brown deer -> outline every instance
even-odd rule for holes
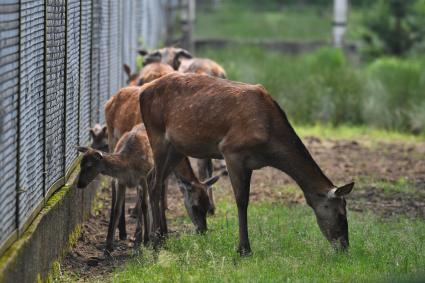
[[[127,132],[130,131],[133,126],[142,122],[141,118],[139,102],[140,87],[126,87],[121,89],[106,102],[105,109],[105,116],[108,132],[109,148],[114,148],[121,136]],[[184,191],[185,197],[191,197],[191,199],[197,199],[196,195],[200,195],[199,198],[205,199],[204,195],[208,196],[207,190],[209,191],[211,185],[217,180],[214,178],[209,178],[202,183],[196,178],[194,174],[191,174],[192,170],[189,163],[182,161],[183,163],[180,169],[186,172],[179,175],[184,177],[191,182],[195,189],[188,191]],[[122,202],[125,200],[120,200],[125,197],[125,192],[117,192],[114,185],[112,187],[112,197],[113,203],[118,202]],[[126,235],[125,230],[125,219],[120,219],[119,228],[120,234],[120,238],[124,239]],[[212,205],[205,202],[200,202],[199,205],[204,205],[208,211],[212,210]],[[167,206],[166,199],[166,192],[163,192],[165,195],[161,204],[165,209]],[[203,227],[194,222],[195,225],[198,231],[204,231]],[[111,217],[110,222],[112,224],[115,212],[111,210]],[[205,209],[198,208],[200,216],[197,217],[203,217],[201,212]],[[186,207],[190,216],[191,212],[186,204]],[[196,188],[205,188],[205,190],[201,190]],[[120,215],[125,215],[122,211]],[[195,219],[191,215],[192,220]]]
[[[136,240],[136,246],[141,243],[142,237],[141,226],[144,226],[143,241],[146,244],[149,240],[149,229],[150,223],[148,211],[147,196],[147,183],[148,173],[153,167],[152,153],[146,132],[143,124],[138,124],[130,131],[125,133],[119,140],[113,153],[106,153],[95,149],[84,147],[78,147],[79,151],[84,153],[81,162],[81,169],[77,179],[77,188],[85,188],[97,175],[102,174],[116,178],[118,182],[118,195],[115,202],[112,205],[112,215],[108,230],[106,244],[106,251],[112,251],[114,235],[118,225],[118,219],[120,219],[124,210],[124,203],[126,187],[138,187],[138,199],[137,203],[138,207],[138,223],[135,236]],[[188,159],[184,159],[175,170],[179,180],[183,185],[181,186],[184,197],[184,201],[190,217],[195,225],[197,231],[202,232],[207,229],[206,220],[206,216],[210,205],[208,196],[206,192],[208,187],[217,181],[219,177],[214,177],[201,184],[194,174],[190,166]]]
[[[154,230],[161,232],[160,221],[164,222],[159,211],[160,191],[164,180],[177,164],[185,157],[225,159],[238,208],[239,228],[239,245],[238,250],[241,255],[249,255],[251,251],[248,235],[247,212],[252,171],[267,166],[276,168],[286,173],[296,181],[302,190],[308,203],[313,209],[322,232],[335,248],[348,249],[349,243],[345,196],[351,192],[354,182],[338,188],[328,179],[314,160],[290,124],[284,112],[262,86],[246,84],[203,75],[172,73],[144,86],[140,96],[141,111],[154,156],[155,172],[154,185],[149,188],[152,208]]]

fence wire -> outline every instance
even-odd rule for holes
[[[163,23],[160,0],[129,0],[123,1],[103,0],[2,0],[0,4],[0,255],[25,229],[53,191],[65,183],[67,173],[72,169],[78,155],[74,145],[89,143],[89,128],[95,123],[104,123],[103,107],[108,98],[124,85],[126,79],[122,70],[122,63],[129,64],[134,71],[136,64],[136,51],[141,43],[146,47],[154,47],[158,42]]]

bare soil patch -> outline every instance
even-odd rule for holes
[[[347,140],[327,140],[314,137],[308,137],[303,140],[315,159],[331,180],[337,185],[341,185],[353,180],[358,183],[348,201],[348,208],[352,211],[370,211],[384,217],[399,215],[425,219],[425,143],[381,142],[371,143]],[[62,271],[70,272],[80,281],[96,278],[102,278],[134,255],[132,247],[132,241],[135,228],[135,220],[129,216],[129,209],[135,205],[135,190],[128,190],[126,202],[126,212],[128,240],[119,241],[116,234],[115,249],[110,257],[104,257],[103,252],[109,218],[110,200],[110,194],[109,189],[104,189],[99,196],[100,209],[82,226],[82,232],[75,246],[64,259],[61,264]],[[265,201],[286,204],[292,204],[305,203],[302,193],[291,179],[280,171],[270,168],[265,168],[253,173],[251,189],[251,202],[260,202]],[[186,214],[183,205],[182,196],[174,181],[170,181],[168,217],[170,229],[178,232],[194,230],[192,225],[183,224],[181,220]],[[222,177],[216,188],[216,202],[226,199],[234,198],[228,177]],[[396,189],[388,191],[386,184],[396,183],[401,179],[405,179],[409,189]]]

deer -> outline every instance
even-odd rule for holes
[[[139,102],[139,94],[142,88],[135,86],[130,86],[121,89],[109,99],[105,105],[105,117],[108,133],[108,143],[110,149],[114,149],[118,141],[125,133],[131,130],[133,126],[142,122],[141,118]],[[182,160],[184,166],[180,168],[187,173],[179,175],[187,176],[185,178],[191,182],[193,187],[198,188],[193,190],[183,190],[184,199],[189,198],[195,200],[199,197],[191,197],[198,195],[200,198],[205,199],[204,192],[208,195],[209,188],[218,180],[214,176],[206,179],[201,183],[192,172],[190,164]],[[113,182],[112,185],[112,198],[113,204],[124,202],[125,192],[125,187],[120,187],[118,193]],[[122,209],[119,226],[120,239],[125,239],[127,235],[125,229],[124,205],[122,205]],[[118,213],[111,206],[110,223],[116,221]],[[204,201],[201,205],[205,205],[208,211],[211,211],[213,206]],[[164,209],[168,207],[166,200],[168,199],[164,195],[162,205]],[[206,228],[201,227],[194,222],[197,231],[203,232]],[[188,186],[184,186],[184,182],[181,180],[179,188],[189,188]],[[189,216],[192,214],[186,205]],[[153,80],[153,76],[145,75]],[[196,218],[191,216],[192,221]],[[173,72],[172,68],[167,70]],[[142,70],[143,75],[147,73]],[[202,208],[197,210],[203,211]],[[143,69],[147,67],[146,65]]]
[[[141,122],[124,134],[119,140],[113,152],[109,153],[99,150],[87,147],[77,147],[78,151],[82,152],[83,156],[80,163],[81,169],[77,179],[77,188],[84,188],[100,174],[110,176],[118,180],[118,195],[116,201],[112,204],[114,217],[111,220],[108,229],[105,252],[109,253],[113,251],[113,241],[115,232],[119,224],[117,219],[121,219],[123,211],[126,187],[137,187],[138,198],[137,201],[137,227],[135,235],[135,247],[138,247],[142,240],[145,245],[149,243],[150,228],[149,205],[147,201],[148,195],[147,191],[148,185],[149,173],[153,166],[152,152],[144,126]],[[197,232],[201,233],[205,232],[207,228],[206,217],[210,204],[208,196],[206,192],[208,187],[215,183],[220,177],[216,176],[202,183],[198,181],[191,167],[188,159],[184,159],[175,170],[176,174],[181,185],[180,188],[184,196],[184,202],[189,215],[195,225]],[[143,234],[141,229],[143,225]]]
[[[146,67],[152,64],[157,64],[160,62],[172,65],[174,70],[184,73],[194,73],[208,75],[223,78],[227,78],[224,68],[214,61],[207,58],[196,58],[185,49],[173,47],[165,47],[148,53],[146,50],[140,50],[138,54],[144,56],[144,64]],[[211,159],[197,159],[198,175],[200,180],[205,180],[212,177],[213,169],[213,165]],[[215,204],[212,187],[208,192],[212,204],[211,209],[209,212],[211,215],[215,214],[216,205]],[[221,171],[220,175],[224,175],[227,173],[225,169],[225,164],[221,163],[218,169]]]
[[[239,244],[237,250],[242,257],[252,254],[248,234],[247,211],[249,202],[250,184],[252,172],[267,166],[273,167],[289,175],[300,186],[308,205],[313,209],[320,231],[336,250],[347,250],[349,246],[348,223],[345,197],[353,190],[354,182],[338,187],[334,185],[317,164],[289,122],[285,113],[279,105],[267,92],[263,86],[247,84],[204,75],[171,73],[144,86],[140,95],[140,105],[142,117],[153,152],[154,164],[154,173],[153,184],[149,189],[155,235],[162,233],[159,223],[164,221],[158,204],[161,200],[161,187],[165,179],[180,161],[186,157],[224,159],[226,163],[237,206],[239,227]]]
[[[84,188],[100,174],[115,177],[118,181],[118,195],[117,200],[113,201],[111,215],[114,215],[109,223],[105,252],[111,252],[113,249],[113,237],[118,225],[118,219],[122,219],[124,210],[125,187],[137,187],[137,201],[138,209],[137,226],[135,236],[135,248],[141,243],[142,237],[141,227],[144,226],[143,241],[146,244],[149,240],[149,225],[147,195],[147,175],[152,167],[152,154],[151,150],[144,126],[138,123],[131,131],[125,133],[119,140],[114,150],[110,153],[93,148],[78,146],[77,150],[83,153],[80,165],[81,169],[77,178],[77,188]],[[122,233],[119,238],[122,239]]]

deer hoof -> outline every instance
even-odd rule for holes
[[[248,247],[249,248],[243,247],[239,247],[238,249],[238,253],[239,253],[241,257],[248,257],[252,255],[252,252],[250,248]]]
[[[208,214],[211,215],[215,215],[215,207],[208,209]]]

